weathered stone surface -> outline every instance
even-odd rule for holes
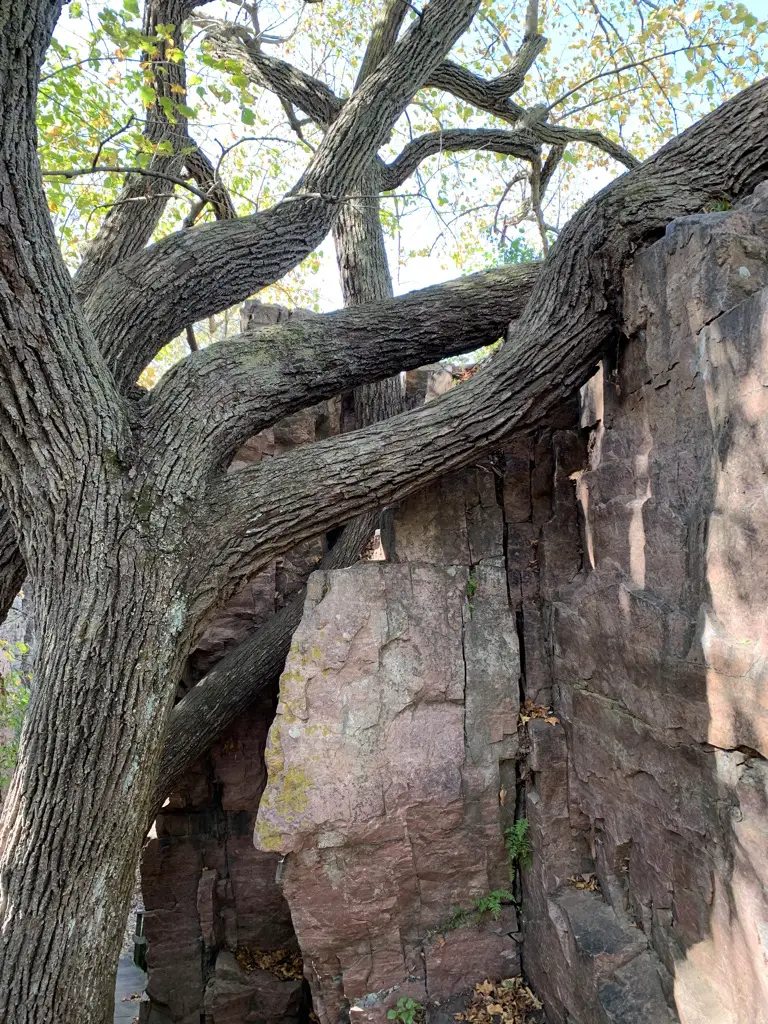
[[[223,950],[217,955],[214,974],[205,992],[205,1024],[258,1024],[270,1022],[297,1021],[302,1001],[302,980],[281,980],[268,971],[260,970],[249,972],[242,970],[231,952]]]
[[[503,766],[513,761],[518,750],[519,664],[515,616],[508,604],[503,545],[503,518],[490,465],[448,479],[427,495],[416,496],[395,516],[396,564],[371,563],[311,578],[305,610],[281,683],[280,702],[267,749],[269,781],[260,806],[256,830],[256,845],[286,855],[283,883],[312,986],[315,1010],[323,1022],[334,1021],[348,1002],[357,1021],[379,1021],[401,995],[442,1002],[491,974],[505,977],[520,972],[514,911],[507,907],[499,918],[446,931],[453,906],[471,907],[473,899],[509,886],[509,872],[502,837]]]
[[[297,947],[289,911],[276,877],[278,856],[253,849],[253,825],[266,778],[263,753],[276,702],[271,694],[248,710],[212,747],[208,755],[187,773],[156,822],[157,837],[148,843],[142,863],[142,883],[146,908],[145,929],[148,939],[149,1001],[141,1011],[149,1024],[187,1024],[291,1020],[298,1014],[300,983],[283,981],[266,971],[244,972],[233,958],[238,949],[271,950]],[[187,683],[191,685],[301,587],[308,572],[322,557],[324,544],[320,539],[302,544],[265,569],[225,606],[201,640],[188,665]],[[287,418],[251,440],[238,453],[229,470],[276,455],[294,445],[309,442],[338,429],[338,412],[333,403],[323,403]],[[257,314],[267,325],[284,316],[279,309],[251,308],[251,327]]]
[[[671,225],[665,238],[639,256],[624,285],[628,340],[614,370],[606,364],[582,394],[582,426],[592,430],[587,459],[572,471],[580,508],[582,565],[569,579],[567,554],[540,580],[556,711],[565,725],[562,740],[529,722],[531,779],[528,794],[535,864],[526,881],[524,963],[556,1023],[661,1021],[765,1023],[768,1019],[768,747],[768,615],[768,475],[768,188],[750,208],[686,219]],[[643,948],[622,966],[598,971],[585,953],[599,947],[606,930],[599,923],[608,911],[614,915],[618,950],[622,933]],[[541,533],[542,562],[546,567],[555,541],[562,546],[575,502],[556,486],[550,519]],[[599,895],[574,891],[567,878],[587,870],[597,872],[606,909],[574,915],[565,904],[600,900]]]

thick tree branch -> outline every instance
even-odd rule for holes
[[[506,95],[494,93],[490,82],[452,61],[446,61],[434,70],[425,83],[426,87],[444,90],[482,110],[492,114],[509,123],[516,125],[526,114],[525,108],[511,100]]]
[[[179,436],[194,455],[195,465],[206,470],[212,465],[224,465],[245,439],[292,412],[359,385],[387,378],[395,373],[490,344],[504,335],[508,324],[522,313],[540,272],[540,263],[503,267],[386,300],[281,324],[224,341],[193,354],[170,370],[146,399],[145,430],[159,450],[174,451]]]
[[[478,128],[474,129],[451,129],[427,133],[411,141],[392,163],[386,166],[382,186],[384,190],[392,190],[402,184],[425,159],[432,155],[445,151],[486,151],[510,155],[530,162],[538,158],[540,146],[532,132],[526,128],[515,131]]]
[[[376,71],[349,100],[327,132],[304,175],[292,191],[289,200],[249,218],[203,226],[175,234],[133,256],[102,277],[86,302],[87,316],[122,387],[130,385],[159,348],[189,323],[231,306],[283,276],[315,248],[332,226],[339,201],[314,196],[343,196],[353,190],[365,168],[388,135],[394,121],[440,60],[471,22],[480,0],[431,0],[420,19],[405,32]]]
[[[243,27],[214,19],[202,18],[199,23],[207,29],[205,37],[208,51],[216,60],[234,60],[241,64],[243,72],[254,83],[273,92],[287,102],[301,109],[321,127],[326,127],[333,122],[343,106],[343,101],[326,85],[318,79],[296,68],[287,62],[263,53],[258,44]]]
[[[403,0],[386,0],[383,14],[374,25],[355,85],[355,89],[360,86],[380,64],[397,41],[398,35],[410,6]]]
[[[537,423],[587,379],[603,349],[621,327],[621,277],[636,249],[662,232],[671,219],[695,213],[715,197],[742,198],[768,176],[768,122],[763,114],[768,100],[768,80],[763,80],[713,112],[666,146],[640,168],[621,177],[585,205],[567,225],[551,253],[525,311],[500,356],[460,388],[422,409],[353,434],[314,444],[212,484],[206,510],[218,548],[219,568],[229,580],[248,575],[286,548],[345,519],[382,504],[388,504],[488,450],[515,429]]]
[[[531,131],[542,142],[557,146],[564,146],[571,142],[583,142],[601,150],[631,170],[640,167],[640,162],[625,148],[609,139],[599,131],[588,129],[573,128],[568,126],[537,123],[531,126]]]

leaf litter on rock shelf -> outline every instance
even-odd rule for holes
[[[463,1013],[455,1015],[456,1021],[464,1021],[470,1024],[532,1024],[542,1017],[533,1015],[542,1009],[542,1004],[519,976],[494,983],[487,979],[476,985],[469,1004]]]
[[[559,724],[559,720],[554,714],[551,708],[544,705],[538,705],[528,697],[524,702],[520,710],[519,720],[521,724],[525,724],[533,718],[540,718],[553,725]]]
[[[280,949],[267,951],[259,949],[249,949],[245,947],[239,947],[236,954],[236,960],[241,969],[247,972],[252,972],[256,970],[265,970],[282,979],[299,979],[303,977],[303,962],[299,951],[287,949]]]

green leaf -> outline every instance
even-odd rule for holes
[[[139,13],[139,7],[138,0],[123,0],[123,6],[126,11],[131,14],[138,17]]]
[[[152,106],[156,101],[157,97],[155,89],[148,85],[140,85],[138,91],[143,103],[147,107]]]
[[[244,124],[249,125],[253,125],[255,122],[255,116],[253,112],[250,108],[244,107],[241,110],[241,119]]]

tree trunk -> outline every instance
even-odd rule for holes
[[[376,163],[372,162],[361,178],[359,189],[360,198],[355,198],[342,204],[333,232],[345,306],[356,306],[392,297],[393,289],[387,259],[379,207],[380,180]],[[345,429],[356,429],[391,417],[405,410],[402,378],[398,375],[387,380],[355,388],[351,396],[344,396]]]
[[[140,766],[156,763],[162,745],[170,695],[167,679],[178,677],[185,646],[179,632],[185,609],[178,569],[148,552],[114,510],[118,500],[112,487],[98,487],[89,493],[75,530],[49,556],[54,571],[37,575],[39,628],[34,687],[18,755],[24,770],[16,772],[6,801],[0,835],[0,868],[2,936],[0,943],[0,1019],[9,1024],[49,1024],[60,1021],[106,1024],[112,1020],[116,963],[154,781]],[[107,558],[93,557],[96,550],[109,553]]]

